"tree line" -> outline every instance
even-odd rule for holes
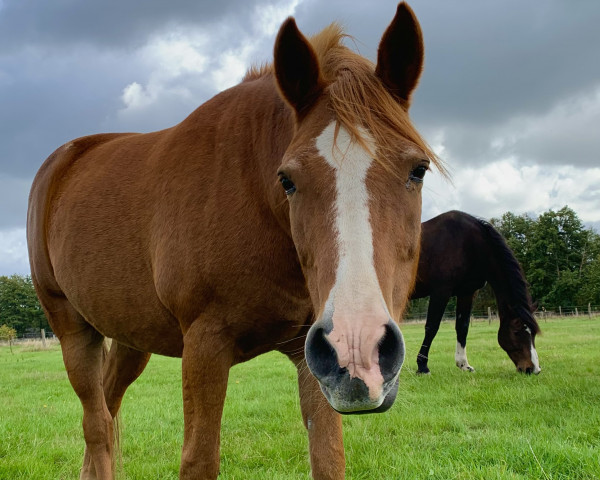
[[[5,326],[14,329],[17,337],[21,337],[30,332],[39,334],[41,328],[51,331],[44,313],[39,302],[30,277],[15,274],[10,276],[0,276],[0,327]]]
[[[520,263],[530,286],[530,292],[539,309],[553,310],[559,306],[567,309],[577,306],[600,305],[600,235],[590,228],[586,228],[573,210],[566,206],[557,211],[549,210],[536,218],[526,214],[518,215],[508,212],[489,221],[504,237]],[[0,324],[14,329],[19,337],[29,332],[38,332],[43,328],[50,332],[49,325],[37,298],[30,276],[0,276]],[[489,307],[495,308],[495,298],[490,288],[486,287],[480,291],[473,305],[473,311],[484,311]],[[411,302],[411,314],[426,312],[427,298]],[[453,298],[447,307],[449,312],[456,307]]]
[[[600,236],[592,229],[586,228],[573,210],[566,206],[557,211],[550,210],[535,218],[525,215],[518,216],[509,212],[490,221],[504,237],[520,263],[530,286],[530,293],[540,308],[585,306],[589,303],[596,305],[600,305]]]

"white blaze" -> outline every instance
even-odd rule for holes
[[[536,374],[540,373],[541,369],[539,365],[539,360],[537,352],[535,348],[532,343],[531,348],[531,357],[534,368],[533,373]]]
[[[536,374],[540,373],[541,369],[539,365],[539,360],[537,352],[533,344],[533,335],[532,337],[532,341],[530,347],[531,360],[534,366],[533,373]],[[530,328],[526,326],[525,329],[532,336]]]
[[[369,389],[371,397],[380,396],[383,380],[379,368],[377,356],[372,353],[383,333],[385,323],[390,318],[382,294],[374,264],[373,232],[370,221],[369,194],[366,185],[366,177],[373,160],[367,151],[351,139],[347,131],[341,126],[334,143],[335,122],[331,122],[316,140],[316,146],[320,154],[334,170],[336,183],[335,216],[335,229],[337,236],[338,262],[335,281],[326,303],[326,310],[333,311],[333,329],[328,338],[336,349],[340,366],[347,367],[351,376],[362,378]],[[367,144],[374,145],[373,138],[366,132],[360,131]],[[353,320],[360,320],[360,325],[355,324]]]

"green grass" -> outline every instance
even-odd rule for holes
[[[531,377],[517,374],[512,363],[496,343],[497,325],[478,322],[471,327],[468,346],[469,360],[477,372],[465,373],[454,366],[455,337],[452,323],[443,324],[430,352],[432,376],[416,376],[416,354],[422,339],[423,325],[406,324],[402,328],[408,348],[396,405],[386,414],[344,417],[344,429],[348,479],[399,479],[600,479],[600,318],[566,318],[541,324],[545,333],[536,340],[543,373]],[[46,351],[25,351],[17,345],[12,355],[8,347],[0,347],[0,479],[77,479],[83,452],[80,405],[68,382],[58,346]],[[220,478],[227,480],[268,479],[310,479],[306,437],[301,421],[294,366],[281,354],[271,353],[232,369],[223,422]],[[140,379],[129,389],[122,406],[122,444],[125,479],[177,479],[183,428],[180,382],[180,360],[154,356]]]

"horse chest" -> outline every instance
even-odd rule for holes
[[[278,350],[285,354],[295,353],[303,348],[305,336],[308,326],[304,325],[302,321],[296,320],[271,319],[253,325],[244,331],[240,332],[235,340],[236,350],[236,363],[240,363],[272,350]]]

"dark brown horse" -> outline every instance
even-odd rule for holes
[[[489,223],[460,211],[451,211],[440,215],[422,224],[421,251],[416,284],[412,299],[430,296],[425,327],[425,337],[417,358],[418,373],[429,373],[428,360],[431,344],[439,328],[441,320],[450,297],[457,296],[456,321],[457,344],[455,357],[456,365],[463,370],[473,371],[466,357],[466,342],[469,326],[473,299],[476,292],[488,282],[495,293],[500,321],[498,342],[521,372],[538,374],[540,370],[535,344],[535,336],[540,330],[533,313],[535,309],[532,304],[526,281],[519,263],[499,232]]]
[[[220,424],[230,366],[274,349],[284,352],[297,366],[302,415],[308,431],[313,478],[340,479],[345,475],[340,413],[376,412],[388,409],[395,399],[405,349],[398,324],[414,282],[419,250],[422,181],[430,162],[440,164],[410,122],[407,111],[422,69],[423,47],[421,30],[410,8],[402,3],[380,42],[376,66],[340,44],[343,34],[335,24],[308,41],[290,17],[282,26],[275,43],[273,66],[250,70],[241,84],[215,96],[175,127],[148,134],[102,134],[77,139],[57,149],[40,168],[31,189],[28,216],[28,242],[33,281],[52,328],[59,338],[69,379],[82,404],[86,449],[81,478],[113,479],[113,421],[127,387],[141,374],[152,353],[182,358],[185,427],[180,479],[215,479],[218,473]],[[103,338],[114,339],[108,356],[103,364]]]

